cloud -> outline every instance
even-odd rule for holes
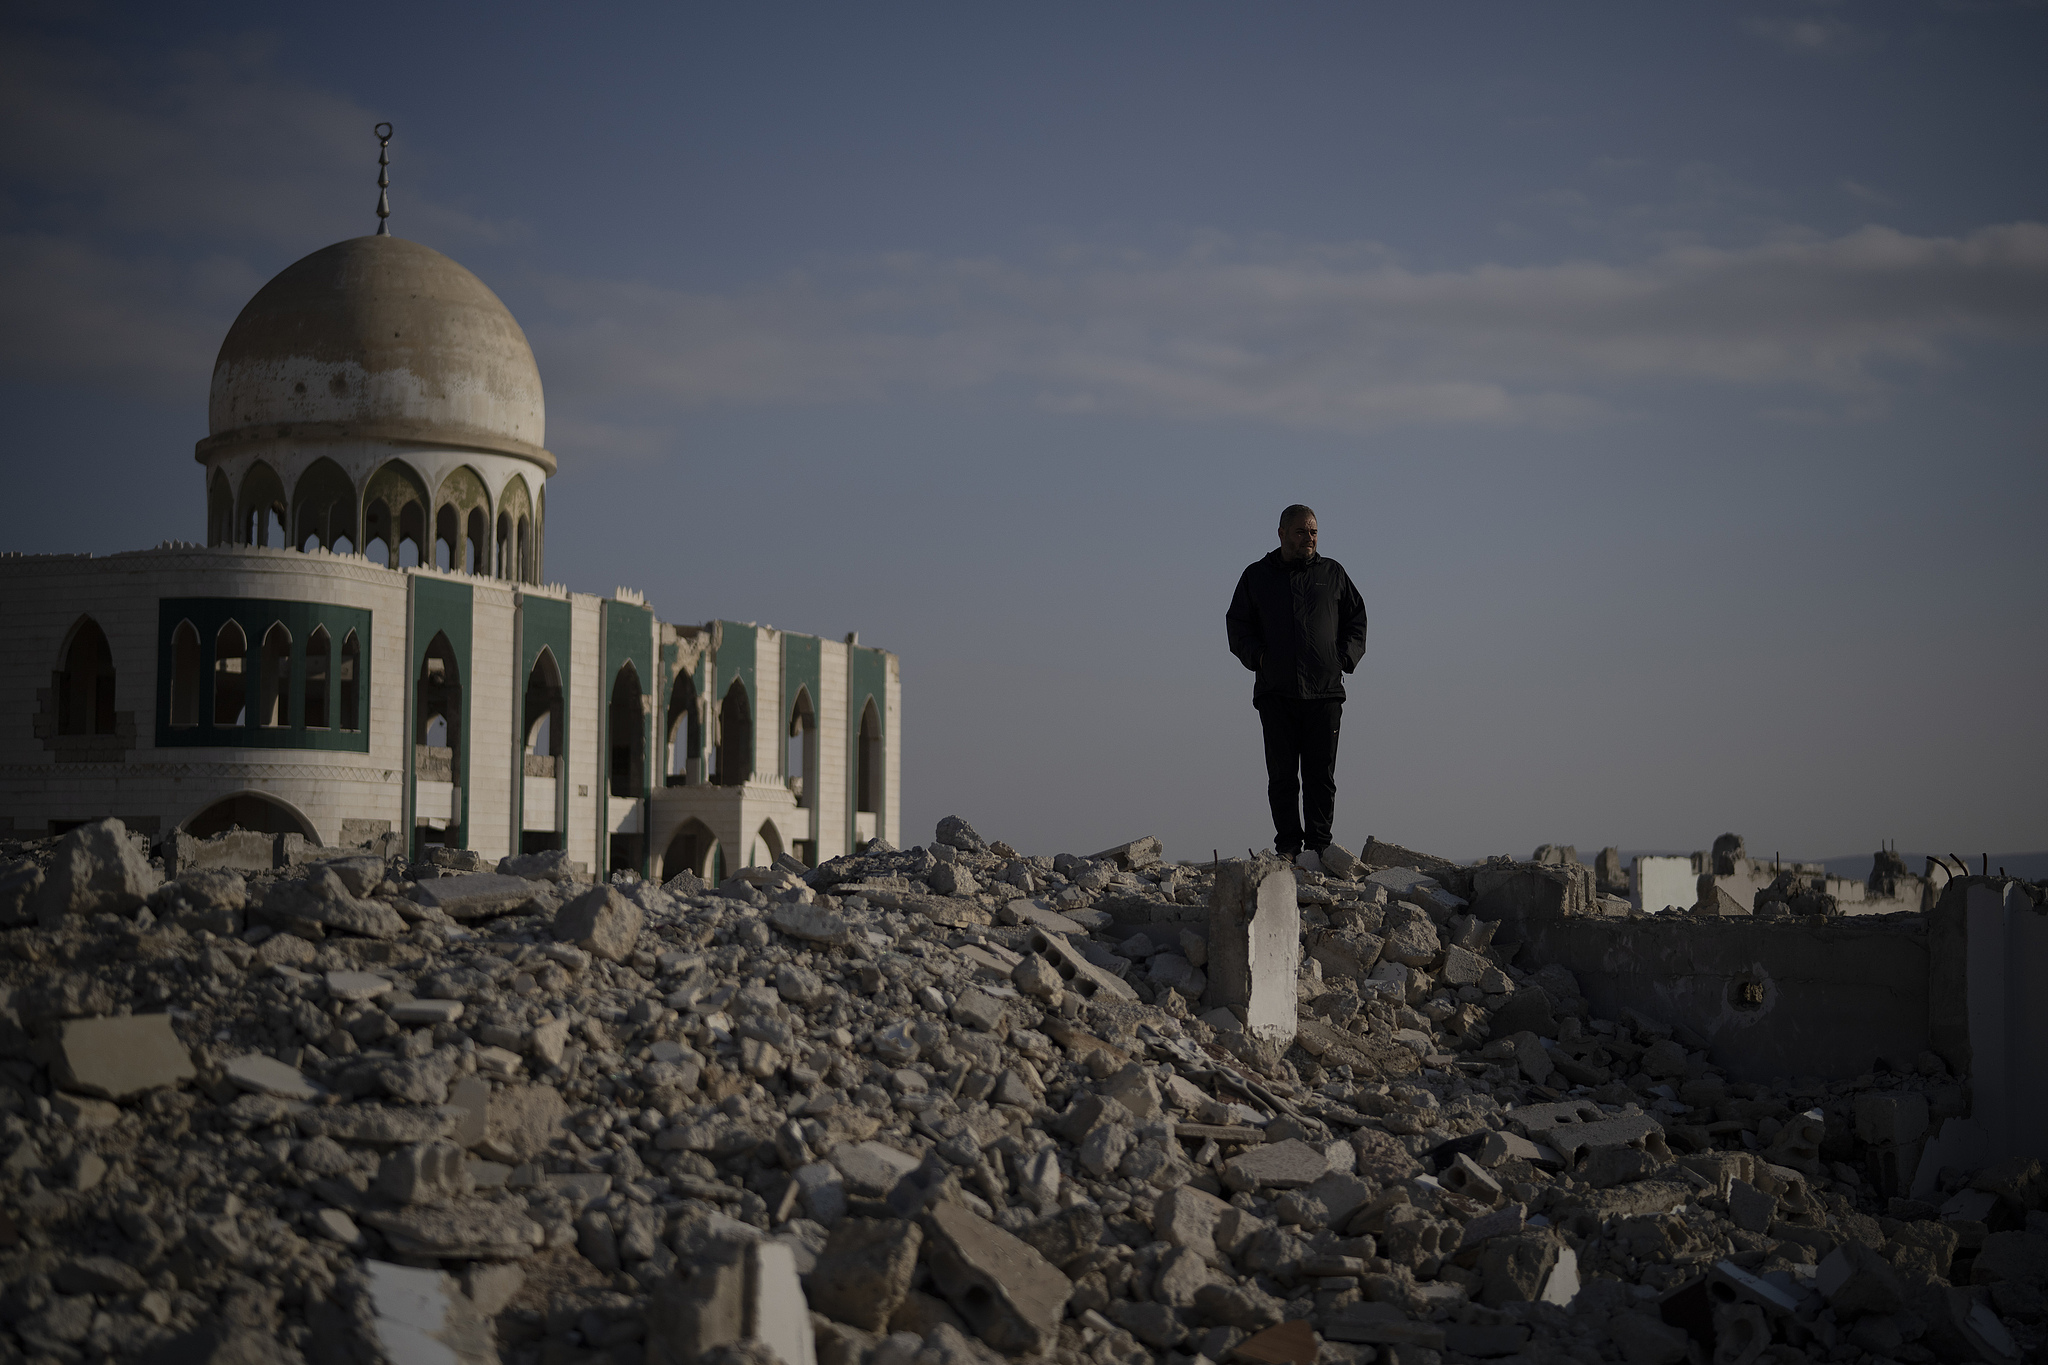
[[[1356,432],[1394,424],[1560,425],[1628,412],[1651,391],[1678,384],[1757,391],[1767,403],[1861,415],[1881,411],[1897,367],[1944,367],[1963,340],[2037,341],[2048,333],[2048,224],[2016,223],[1943,239],[1872,226],[1841,237],[1787,239],[1740,249],[1680,247],[1634,265],[1587,262],[1416,271],[1377,245],[1236,248],[1212,239],[1173,257],[1079,248],[1032,263],[904,256],[822,266],[750,291],[712,294],[562,276],[543,282],[543,315],[527,320],[558,401],[577,409],[652,403],[672,409],[882,401],[1010,389],[1053,411],[1241,419]]]
[[[0,212],[7,224],[77,235],[219,242],[293,250],[375,228],[376,147],[371,128],[382,117],[351,99],[308,86],[279,72],[269,47],[259,41],[157,54],[148,70],[136,70],[83,46],[0,29],[0,114],[11,135],[0,142],[0,183],[8,187]],[[406,144],[394,142],[394,206],[415,231],[494,240],[520,229],[449,209],[404,181]]]
[[[1823,16],[1800,18],[1752,17],[1743,22],[1746,31],[1788,51],[1803,53],[1816,53],[1841,50],[1847,47],[1866,44],[1871,39],[1860,30],[1842,20]]]

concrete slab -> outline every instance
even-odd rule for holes
[[[490,873],[447,876],[417,883],[411,894],[417,903],[440,910],[451,918],[464,921],[489,918],[516,910],[534,897],[536,887],[523,878]]]
[[[311,1101],[326,1093],[322,1087],[305,1076],[296,1068],[259,1053],[250,1053],[233,1059],[223,1065],[223,1073],[229,1081],[244,1090],[290,1100]]]
[[[197,1075],[188,1050],[175,1034],[168,1014],[144,1014],[68,1021],[61,1026],[53,1068],[54,1077],[61,1088],[113,1100],[192,1079]]]
[[[1253,1037],[1285,1047],[1296,1035],[1296,977],[1300,964],[1300,916],[1293,873],[1286,864],[1273,859],[1232,860],[1219,863],[1209,903],[1207,988],[1203,1004],[1212,1008],[1222,1005],[1243,1016],[1245,1028]]]

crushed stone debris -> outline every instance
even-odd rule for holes
[[[116,821],[6,848],[10,911],[0,983],[0,1361],[504,1362],[508,1365],[960,1365],[1005,1361],[1365,1363],[2039,1360],[2048,1309],[2048,1178],[2031,1158],[1945,1176],[1937,1203],[1880,1192],[1881,1172],[1958,1105],[1959,1084],[1931,1054],[1916,1073],[1772,1086],[1738,1083],[1654,1019],[1596,1019],[1569,972],[1491,944],[1492,926],[1467,916],[1450,863],[1375,842],[1291,871],[1301,923],[1291,1031],[1218,1005],[1208,972],[1246,972],[1244,950],[1209,942],[1211,891],[1272,870],[1166,862],[1155,838],[1085,856],[1025,857],[948,816],[930,846],[747,869],[721,884],[589,879],[559,855],[342,861],[248,873],[212,867],[169,881]]]

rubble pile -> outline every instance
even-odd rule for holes
[[[1378,843],[1299,870],[1265,859],[1172,865],[1145,839],[1090,857],[1024,857],[949,817],[930,846],[745,870],[721,885],[590,880],[559,854],[414,865],[367,854],[261,872],[203,868],[166,882],[142,841],[109,820],[27,847],[0,880],[0,1360],[229,1362],[946,1365],[1037,1357],[1063,1362],[1813,1361],[2019,1361],[2040,1348],[2048,1263],[2048,1182],[2036,1161],[1944,1175],[1934,1200],[1908,1198],[1916,1145],[1963,1093],[1932,1053],[1901,1073],[1769,1088],[1735,1083],[1657,1019],[1594,1019],[1569,972],[1517,959],[1465,905],[1474,872]]]

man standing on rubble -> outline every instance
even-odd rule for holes
[[[1345,691],[1341,675],[1353,672],[1366,650],[1367,620],[1361,596],[1340,564],[1317,554],[1317,519],[1312,509],[1296,503],[1282,511],[1278,549],[1244,569],[1226,616],[1229,649],[1256,677],[1253,700],[1261,718],[1276,851],[1292,860],[1305,849],[1320,853],[1332,843],[1337,746]]]

